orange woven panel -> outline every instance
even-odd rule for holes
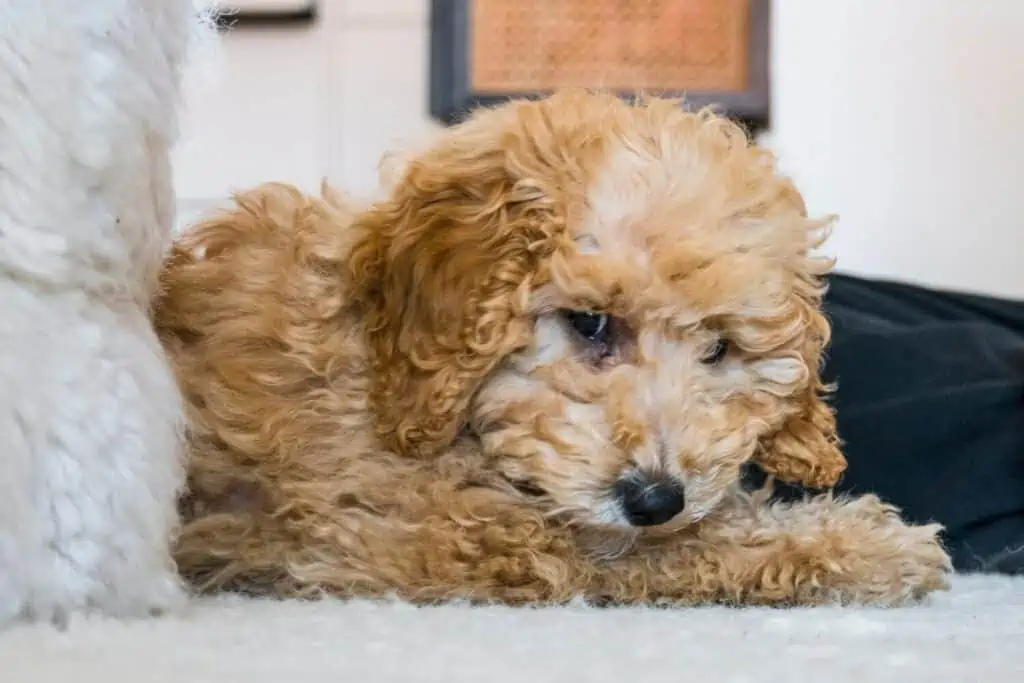
[[[733,91],[747,88],[749,0],[472,0],[471,9],[470,86],[476,93],[512,94],[572,86],[655,91],[681,90],[702,91]]]

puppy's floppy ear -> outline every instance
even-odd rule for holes
[[[825,400],[826,389],[820,376],[823,349],[827,345],[830,335],[830,324],[820,310],[821,288],[813,272],[805,272],[798,279],[796,290],[805,327],[801,353],[812,373],[800,396],[800,410],[785,421],[781,429],[764,440],[755,460],[766,472],[784,481],[818,489],[832,487],[846,469],[846,460],[841,451],[833,410]],[[811,258],[807,263],[816,263]]]
[[[537,184],[512,171],[515,140],[484,134],[488,127],[479,125],[450,136],[446,142],[410,161],[390,197],[365,213],[358,221],[359,236],[350,261],[355,294],[363,303],[373,381],[369,396],[382,443],[402,454],[429,457],[449,445],[463,426],[470,399],[482,381],[505,356],[528,343],[532,329],[525,316],[528,293],[547,254],[559,221],[553,216],[552,203]]]

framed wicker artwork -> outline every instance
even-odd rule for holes
[[[473,107],[516,97],[538,97],[559,87],[574,86],[611,89],[626,96],[641,93],[683,96],[691,110],[709,105],[757,130],[767,124],[770,103],[769,68],[770,0],[431,0],[430,109],[433,116],[448,124],[458,121]]]

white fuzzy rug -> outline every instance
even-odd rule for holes
[[[63,634],[42,626],[22,626],[0,634],[0,681],[8,683],[64,681],[116,683],[349,682],[577,682],[652,683],[659,681],[713,683],[823,681],[828,683],[945,682],[1024,683],[1024,579],[960,577],[951,592],[938,596],[922,607],[899,609],[740,610],[723,608],[676,610],[559,608],[542,610],[458,607],[426,608],[360,602],[280,603],[231,598],[201,602],[189,616],[128,624],[102,620],[76,621]]]

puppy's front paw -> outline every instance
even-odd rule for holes
[[[893,507],[886,505],[873,495],[843,504],[843,513],[833,529],[833,557],[826,559],[832,570],[830,574],[836,580],[837,598],[841,603],[892,606],[905,604],[919,600],[931,592],[948,589],[948,576],[952,569],[951,562],[939,539],[942,525],[934,524],[918,526],[907,524]]]

